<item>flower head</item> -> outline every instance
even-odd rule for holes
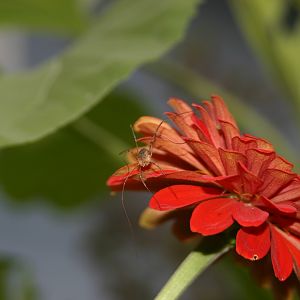
[[[114,190],[121,190],[125,177],[127,181],[126,189],[142,189],[144,184],[138,175],[142,171],[145,182],[151,191],[155,192],[149,203],[149,208],[143,216],[143,223],[159,223],[168,218],[175,217],[176,221],[174,228],[177,233],[181,230],[187,234],[214,235],[224,231],[235,223],[239,227],[236,237],[236,252],[248,260],[260,260],[270,252],[275,276],[282,281],[288,278],[293,269],[300,278],[300,177],[292,171],[293,165],[277,154],[270,143],[265,140],[249,135],[241,134],[235,121],[221,98],[214,95],[211,101],[204,101],[202,106],[197,104],[193,105],[198,114],[182,100],[172,99],[168,102],[176,112],[165,113],[178,129],[176,129],[158,119],[151,117],[141,117],[134,125],[134,130],[144,136],[139,140],[151,146],[152,156],[150,164],[143,169],[136,168],[137,162],[133,153],[129,159],[131,164],[118,170],[108,181],[108,185]],[[190,229],[185,227],[188,220]],[[152,210],[159,211],[155,214]]]

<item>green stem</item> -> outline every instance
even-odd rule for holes
[[[175,272],[171,277],[163,288],[155,298],[155,300],[174,300],[179,298],[182,294],[191,284],[195,279],[195,278],[201,274],[213,263],[232,248],[232,246],[227,246],[218,252],[214,253],[203,253],[199,251],[192,251],[181,264]]]
[[[73,128],[76,130],[86,138],[105,151],[112,156],[112,158],[120,162],[123,162],[120,156],[115,154],[125,149],[129,149],[129,146],[116,136],[98,125],[92,121],[85,117],[83,117],[78,120],[72,124]]]

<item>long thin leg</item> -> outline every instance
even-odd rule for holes
[[[132,130],[132,135],[133,135],[137,150],[139,151],[139,147],[137,143],[137,140],[136,135],[134,131],[133,127],[130,123],[131,132]]]
[[[157,127],[153,135],[153,138],[150,144],[149,145],[149,151],[152,152],[152,148],[154,143],[155,143],[158,131],[161,126],[164,122],[164,120],[162,120]]]
[[[157,203],[160,210],[161,210],[161,208],[159,202],[155,197],[155,195],[148,187],[145,182],[145,180],[143,176],[143,172],[141,168],[140,171],[139,176],[142,183],[149,193],[150,192],[152,195],[153,193],[153,196]]]
[[[152,161],[151,163],[154,165],[161,171],[162,175],[166,175],[167,174],[163,173],[163,169],[156,163]]]
[[[162,120],[158,125],[153,135],[153,138],[149,146],[149,150],[151,153],[153,145],[155,143],[158,133],[159,130],[162,125],[165,121],[166,120]],[[183,144],[187,143],[185,141],[181,142],[177,142],[173,141],[170,139],[166,137],[165,137],[167,140],[175,144]],[[189,113],[189,114],[194,112],[191,111],[186,111],[188,112],[184,112],[176,114],[177,115],[181,115]],[[160,135],[161,138],[164,135]]]
[[[174,144],[178,144],[179,145],[188,143],[186,141],[180,142],[176,142],[165,136],[164,135],[160,135],[160,138],[164,139],[163,138],[170,142],[172,142]]]
[[[164,120],[161,120],[161,121],[158,125],[153,134],[152,139],[152,140],[149,145],[149,151],[152,152],[152,149],[158,135],[158,132],[163,123],[167,121]],[[139,149],[138,145],[137,144],[137,139],[134,131],[132,125],[130,125],[131,127],[132,133],[134,137],[136,144],[137,148]],[[176,144],[184,144],[187,142],[175,142],[168,138],[165,138],[168,140]],[[186,111],[188,112],[184,112],[176,114],[176,115],[180,115],[188,113],[192,113],[192,111]],[[161,134],[160,137],[162,136]]]
[[[154,165],[161,171],[162,175],[166,175],[163,171],[163,169],[156,163],[152,161],[153,166]],[[170,187],[165,187],[169,189],[175,198],[177,198],[177,196],[175,192],[173,191],[172,186],[168,186]]]
[[[128,169],[128,174],[125,179],[123,183],[121,197],[121,203],[124,214],[129,227],[130,232],[134,245],[134,249],[136,257],[138,257],[138,255],[136,247],[137,243],[136,242],[134,231],[132,223],[128,214],[125,206],[124,195],[125,187],[127,182],[129,178],[133,173],[133,172],[139,168],[139,167],[138,163],[136,167],[134,167],[129,173],[129,169],[128,165],[126,165]]]
[[[129,149],[122,150],[122,151],[117,154],[120,155],[121,155],[127,152],[127,153],[131,151],[131,148],[127,148]]]

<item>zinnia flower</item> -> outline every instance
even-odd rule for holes
[[[144,189],[145,184],[154,194],[149,203],[149,207],[143,215],[143,222],[151,227],[167,219],[173,218],[177,219],[173,228],[180,236],[195,234],[206,236],[221,233],[235,223],[239,228],[236,237],[236,252],[248,260],[260,260],[270,252],[275,276],[282,281],[286,280],[294,270],[299,279],[300,275],[300,177],[292,171],[293,165],[277,154],[270,143],[265,140],[249,135],[241,134],[236,123],[220,97],[213,96],[211,102],[205,100],[202,106],[197,104],[193,105],[198,114],[194,113],[191,107],[181,100],[172,99],[168,102],[176,112],[165,113],[176,126],[177,130],[159,119],[147,116],[139,118],[134,125],[134,130],[143,136],[139,140],[151,147],[151,161],[146,167],[140,167],[136,157],[139,149],[134,149],[129,156],[129,165],[122,168],[109,178],[108,183],[112,190],[120,191],[126,182],[125,189]]]

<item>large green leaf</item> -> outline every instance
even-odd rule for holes
[[[42,0],[44,1],[36,0],[0,0],[0,26],[10,26],[30,29],[36,29],[40,30],[42,29],[59,31],[71,33],[81,30],[84,26],[86,21],[84,15],[79,6],[78,0]]]
[[[299,58],[300,48],[300,8],[298,0],[293,1],[279,0],[247,0],[243,1],[235,0],[231,0],[230,2],[240,27],[244,32],[250,43],[279,81],[278,81],[285,90],[298,109],[298,114],[300,111],[300,62]]]
[[[158,57],[178,41],[182,35],[190,18],[193,14],[198,0],[162,0],[153,5],[153,0],[120,0],[113,3],[110,8],[105,11],[87,34],[64,54],[45,65],[33,71],[20,74],[0,77],[0,147],[18,144],[36,140],[56,130],[60,127],[76,119],[81,115],[85,113],[100,100],[111,90],[142,64]],[[121,101],[116,109],[123,109],[124,105]]]
[[[40,198],[51,203],[57,207],[65,208],[74,207],[90,199],[106,189],[105,182],[110,175],[124,163],[118,153],[123,150],[134,144],[129,125],[144,112],[135,101],[136,97],[123,90],[112,93],[88,114],[71,125],[35,143],[4,149],[0,153],[0,183],[8,197],[22,202]],[[117,108],[120,103],[124,104],[122,110]]]

